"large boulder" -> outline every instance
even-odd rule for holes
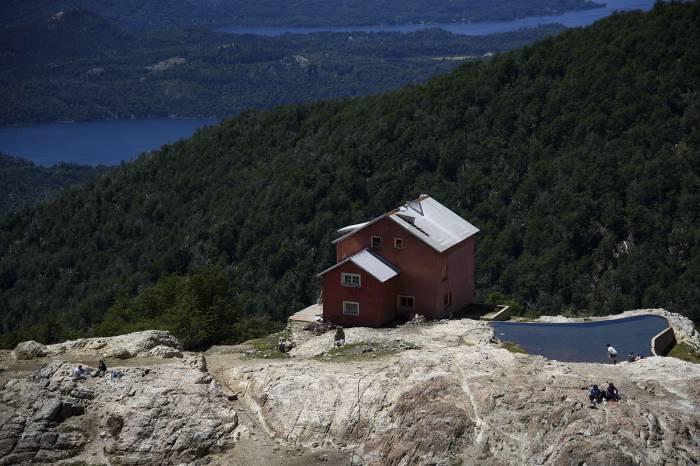
[[[153,357],[168,358],[182,358],[183,356],[182,352],[178,349],[163,345],[159,345],[149,350],[148,354]]]
[[[18,360],[28,360],[37,358],[47,356],[48,350],[46,346],[42,344],[35,341],[30,340],[30,341],[21,342],[15,347],[14,352],[14,357]]]
[[[167,331],[155,330],[147,330],[111,337],[100,337],[79,339],[48,346],[49,354],[56,356],[69,352],[89,353],[102,358],[128,359],[134,357],[150,357],[154,355],[150,352],[156,347],[166,347],[171,349],[170,353],[182,351],[183,347],[181,342]]]
[[[53,464],[64,461],[73,464],[111,464],[132,465],[192,463],[212,453],[223,452],[235,444],[238,419],[221,387],[210,379],[206,384],[202,382],[203,373],[184,361],[177,359],[159,366],[119,368],[121,377],[90,378],[76,382],[70,376],[72,364],[57,360],[45,365],[31,376],[8,381],[0,391],[0,465],[19,464]]]

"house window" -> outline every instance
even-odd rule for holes
[[[397,305],[399,309],[406,310],[415,310],[415,296],[410,296],[398,295],[397,300]]]
[[[375,249],[379,248],[379,247],[381,243],[381,237],[377,236],[372,236],[371,239],[371,248]]]
[[[448,276],[448,268],[447,264],[443,264],[442,266],[441,277],[442,281],[443,281],[447,280]]]
[[[345,287],[360,287],[361,283],[360,274],[346,273],[341,273],[341,285]]]
[[[343,314],[346,315],[355,316],[359,316],[359,302],[343,301]]]
[[[445,308],[448,308],[452,303],[452,293],[451,291],[443,295],[443,303]]]
[[[403,249],[403,242],[402,238],[394,238],[394,248],[399,250],[402,249]]]

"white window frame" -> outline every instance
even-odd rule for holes
[[[370,241],[370,247],[373,249],[375,249],[381,246],[381,236],[372,235]],[[375,247],[375,238],[377,240],[377,244]]]
[[[401,238],[394,238],[394,249],[401,250],[403,249],[403,239]]]
[[[359,316],[360,310],[360,304],[359,302],[347,301],[343,301],[342,304],[342,311],[343,315],[354,316]],[[347,309],[346,305],[350,305],[354,306],[356,310],[355,312],[351,312]]]
[[[342,272],[341,275],[341,286],[346,287],[361,288],[361,274],[350,273],[346,273]],[[357,277],[357,283],[355,284],[352,279]],[[349,278],[349,281],[346,282],[346,278]]]
[[[403,295],[397,295],[397,308],[401,310],[411,310],[411,311],[415,310],[415,296]],[[401,303],[401,299],[403,298],[409,298],[413,301],[411,306],[402,306]]]

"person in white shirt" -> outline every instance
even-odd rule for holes
[[[75,380],[84,379],[86,375],[86,371],[82,368],[82,365],[78,365],[78,367],[74,368],[72,375],[73,379]]]
[[[617,350],[608,343],[607,346],[608,357],[612,360],[613,364],[616,364],[617,352]]]

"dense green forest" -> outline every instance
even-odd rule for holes
[[[116,21],[131,29],[159,29],[177,27],[224,25],[258,25],[295,26],[363,25],[476,21],[494,19],[511,19],[525,16],[558,14],[564,11],[600,7],[602,2],[595,3],[583,0],[493,0],[486,2],[479,0],[349,0],[343,1],[311,0],[203,0],[32,0],[3,0],[3,6],[0,10],[0,24],[20,24],[50,16],[60,10],[84,9]]]
[[[430,194],[480,228],[475,254],[478,299],[497,292],[521,304],[528,312],[602,314],[642,307],[661,306],[700,321],[700,222],[700,27],[700,2],[686,4],[658,4],[648,13],[620,14],[486,61],[466,63],[450,74],[391,94],[282,107],[273,111],[249,111],[118,169],[80,189],[67,191],[57,201],[6,217],[0,224],[0,301],[3,346],[31,337],[57,338],[102,330],[113,332],[157,321],[148,309],[172,308],[166,304],[142,305],[146,290],[201,273],[225,272],[228,288],[216,293],[234,306],[227,319],[216,320],[219,311],[201,312],[200,326],[228,327],[232,339],[237,319],[265,316],[277,321],[317,299],[319,284],[315,274],[333,263],[335,228],[368,219],[422,192]]]
[[[106,167],[88,167],[61,163],[51,167],[44,167],[36,166],[32,162],[0,153],[0,217],[14,210],[55,199],[65,188],[84,184],[107,171]]]
[[[189,117],[229,116],[249,108],[264,108],[286,103],[296,103],[327,98],[381,93],[452,70],[466,57],[479,57],[486,53],[512,49],[561,31],[562,26],[550,26],[510,33],[473,37],[456,35],[439,30],[430,30],[413,33],[331,33],[274,37],[242,36],[215,33],[205,30],[175,30],[129,34],[105,19],[87,11],[67,11],[57,18],[0,30],[0,124],[115,118],[184,116]]]

